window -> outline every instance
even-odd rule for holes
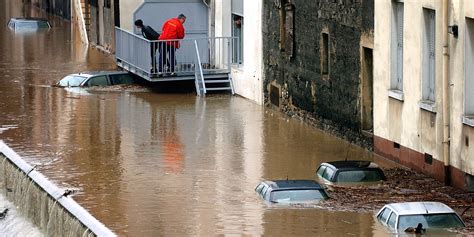
[[[239,15],[233,14],[232,17],[233,22],[232,27],[232,37],[234,37],[233,42],[233,55],[232,60],[233,58],[233,63],[242,64],[243,62],[243,31],[244,21],[243,17]]]
[[[337,176],[337,182],[374,182],[378,181],[383,180],[383,176],[379,170],[349,170],[347,171],[341,171]]]
[[[430,9],[423,9],[424,22],[423,39],[423,51],[422,74],[423,72],[422,81],[422,100],[434,102],[435,100],[435,11]]]
[[[392,15],[391,36],[391,78],[390,89],[395,90],[401,92],[403,91],[403,34],[404,10],[404,6],[402,2],[393,1],[392,4],[393,11]]]
[[[264,184],[260,184],[256,187],[255,191],[260,195],[263,188],[264,188]]]
[[[111,0],[104,0],[104,7],[109,8],[111,7]]]
[[[279,191],[273,191],[271,194],[271,199],[269,199],[273,202],[281,203],[292,202],[311,201],[315,200],[326,199],[327,197],[325,193],[320,190],[283,190]]]
[[[329,34],[327,33],[322,33],[321,38],[321,70],[323,75],[328,75],[329,73]]]
[[[331,181],[332,177],[333,177],[334,171],[332,168],[328,167],[327,167],[322,177],[327,180]]]
[[[465,102],[465,106],[464,111],[465,115],[470,115],[470,116],[474,115],[474,92],[473,94],[474,88],[474,19],[470,18],[466,18],[466,27],[465,50],[465,67],[464,65],[465,72],[464,76],[465,76],[464,98]]]
[[[132,84],[133,82],[133,77],[129,74],[118,74],[116,75],[110,75],[111,83],[112,85],[123,84]]]
[[[386,223],[386,222],[391,211],[389,208],[384,208],[384,209],[377,217],[382,223]]]
[[[321,178],[326,168],[326,166],[320,166],[318,170],[317,169],[317,174],[321,176]]]
[[[103,86],[108,85],[107,77],[105,76],[96,76],[98,77],[94,77],[90,79],[89,80],[87,83],[88,86]]]
[[[232,63],[241,64],[243,63],[243,50],[244,34],[243,36],[244,30],[244,20],[243,15],[244,17],[243,11],[244,7],[243,4],[244,0],[231,0],[232,33],[232,37],[234,37],[233,42],[232,59]]]
[[[394,212],[392,212],[389,218],[387,223],[389,227],[394,228],[395,228],[395,227],[397,216]]]

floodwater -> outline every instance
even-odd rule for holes
[[[373,213],[355,213],[319,208],[290,208],[269,206],[259,199],[253,189],[262,179],[315,179],[315,168],[323,161],[342,159],[346,157],[361,159],[374,159],[370,153],[334,137],[237,96],[222,95],[200,98],[192,94],[161,94],[150,92],[122,91],[87,91],[80,93],[50,86],[63,76],[75,72],[115,68],[113,59],[80,43],[77,32],[66,22],[54,17],[49,17],[53,26],[51,30],[37,33],[13,32],[6,27],[8,19],[12,16],[44,16],[38,9],[22,5],[20,1],[0,1],[0,138],[57,185],[77,189],[74,199],[113,231],[122,236],[195,235],[250,235],[287,236],[291,235],[346,236],[389,236],[388,232],[374,220]]]

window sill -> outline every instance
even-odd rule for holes
[[[474,115],[463,115],[462,118],[462,123],[469,126],[474,127]]]
[[[419,104],[420,108],[426,111],[432,112],[433,113],[437,113],[436,107],[436,103],[434,101],[426,100],[422,100],[418,102],[420,103]]]
[[[388,96],[394,99],[398,100],[402,102],[404,101],[404,96],[403,91],[392,89],[388,91]]]

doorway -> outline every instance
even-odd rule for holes
[[[362,63],[361,67],[362,83],[362,96],[361,94],[362,99],[361,103],[362,107],[362,116],[361,120],[362,124],[362,130],[373,134],[373,49],[369,48],[363,47],[362,54]]]

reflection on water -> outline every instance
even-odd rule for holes
[[[342,159],[348,154],[353,158],[372,159],[371,154],[312,128],[254,104],[244,99],[225,95],[200,98],[192,94],[158,94],[147,92],[119,92],[89,91],[84,93],[45,86],[53,84],[65,75],[75,72],[115,68],[113,60],[94,50],[85,48],[80,42],[76,30],[57,18],[51,18],[53,29],[37,34],[20,35],[8,30],[6,23],[10,16],[42,16],[37,9],[23,6],[20,1],[1,1],[0,36],[0,79],[0,137],[31,163],[38,165],[38,169],[60,186],[74,187],[80,190],[73,198],[114,231],[121,235],[137,236],[242,234],[255,235],[312,235],[331,236],[338,235],[373,236],[388,235],[374,220],[371,214],[346,213],[315,208],[290,209],[267,206],[254,192],[255,186],[263,179],[314,179],[316,167],[323,161]]]

